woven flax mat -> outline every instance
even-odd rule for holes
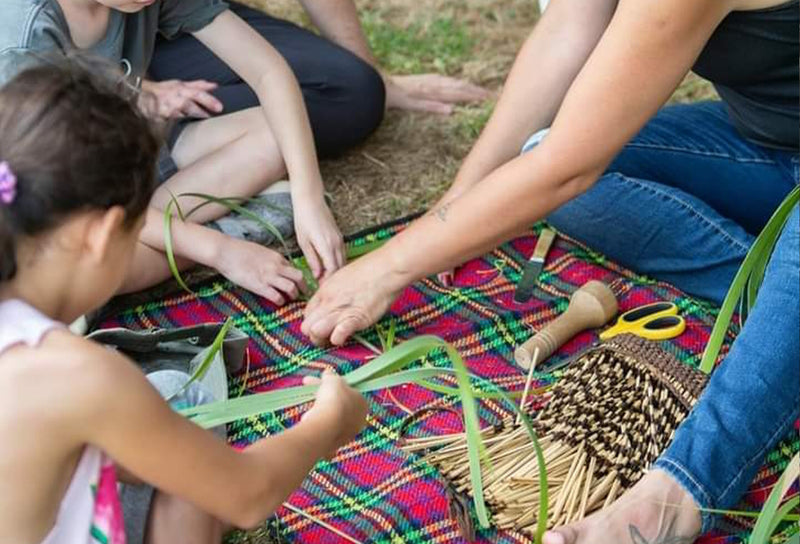
[[[541,224],[529,234],[459,268],[452,288],[446,288],[428,278],[406,289],[382,323],[395,319],[398,341],[422,334],[436,334],[455,345],[472,371],[511,391],[522,390],[525,376],[513,362],[514,348],[566,309],[570,294],[588,281],[596,278],[609,284],[620,300],[620,311],[658,300],[675,301],[688,324],[685,333],[661,346],[686,364],[696,367],[714,321],[714,309],[667,285],[634,274],[573,241],[560,237],[551,251],[532,301],[521,306],[513,302],[513,291],[520,278],[522,265],[532,252]],[[455,523],[450,520],[443,484],[432,466],[398,448],[400,427],[406,416],[400,405],[415,411],[427,407],[459,407],[455,400],[412,385],[372,394],[368,427],[356,441],[341,449],[333,461],[320,463],[288,502],[361,542],[384,543],[463,543]],[[279,308],[216,277],[194,286],[197,296],[181,293],[121,309],[105,319],[102,327],[123,326],[133,329],[166,328],[221,321],[231,315],[236,326],[249,335],[250,372],[245,385],[247,393],[298,385],[304,375],[317,374],[329,365],[343,375],[367,361],[373,354],[357,342],[335,349],[314,348],[300,332],[304,303],[293,303]],[[796,437],[788,437],[769,456],[740,509],[758,509],[800,444]],[[283,507],[272,521],[283,542],[316,543],[347,542],[340,536]],[[240,448],[299,421],[300,408],[230,424],[228,441]],[[408,431],[416,437],[460,431],[458,411],[429,410]],[[746,526],[729,518],[723,531],[702,537],[703,544],[745,542]],[[406,225],[400,221],[359,234],[348,243],[357,245],[392,236]],[[595,332],[584,332],[555,354],[555,360],[573,355],[598,340]],[[497,401],[482,401],[479,414],[485,423],[496,423],[511,411]],[[509,543],[528,542],[522,535],[491,530],[479,532],[479,542]],[[244,375],[232,378],[231,391],[237,392],[244,382]],[[557,375],[538,375],[538,386],[559,379]],[[446,365],[443,355],[431,354],[428,363]],[[374,330],[364,334],[377,344]]]

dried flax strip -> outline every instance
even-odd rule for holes
[[[589,495],[592,485],[595,470],[596,458],[592,456],[587,473],[586,481],[584,485],[584,490],[582,499],[580,504],[579,513],[577,517],[578,519],[582,519],[585,517]]]
[[[639,340],[616,339],[576,360],[553,389],[547,405],[538,412],[535,421],[548,478],[549,501],[548,526],[580,520],[598,508],[609,505],[642,476],[695,402],[705,382],[694,370],[683,366],[653,344]],[[540,502],[539,462],[521,426],[507,418],[484,435],[488,462],[482,478],[486,500],[498,527],[534,534]],[[439,449],[425,455],[460,492],[470,492],[471,482],[466,468],[467,446],[464,435],[439,441]],[[419,442],[411,447],[415,452],[437,442],[433,440]]]

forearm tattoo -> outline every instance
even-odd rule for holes
[[[446,222],[448,213],[451,203],[447,203],[434,210],[434,215],[442,222]]]
[[[671,523],[670,526],[660,532],[653,540],[649,540],[643,536],[638,528],[633,525],[629,525],[629,530],[632,544],[691,544],[696,540],[697,536],[677,536],[673,534],[672,525]]]

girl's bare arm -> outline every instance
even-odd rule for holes
[[[202,429],[171,410],[137,368],[123,357],[77,338],[74,346],[85,362],[85,371],[76,376],[70,394],[75,400],[71,421],[81,422],[71,430],[80,440],[100,447],[130,474],[166,493],[184,498],[215,517],[240,527],[252,527],[264,520],[298,487],[316,462],[352,438],[363,426],[366,404],[362,397],[344,385],[340,378],[325,376],[317,401],[301,423],[278,435],[263,439],[244,451],[238,452],[209,432]]]

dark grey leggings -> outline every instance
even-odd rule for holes
[[[385,104],[385,91],[382,79],[375,69],[350,52],[316,35],[289,22],[271,17],[263,13],[236,3],[231,3],[231,9],[270,42],[283,56],[293,70],[301,86],[314,135],[318,153],[321,157],[335,156],[361,142],[377,128],[383,119]],[[159,39],[149,70],[150,77],[157,81],[176,79],[185,81],[204,79],[220,84],[214,95],[223,102],[226,114],[259,105],[258,99],[250,87],[224,63],[191,35],[185,34],[172,41]]]

